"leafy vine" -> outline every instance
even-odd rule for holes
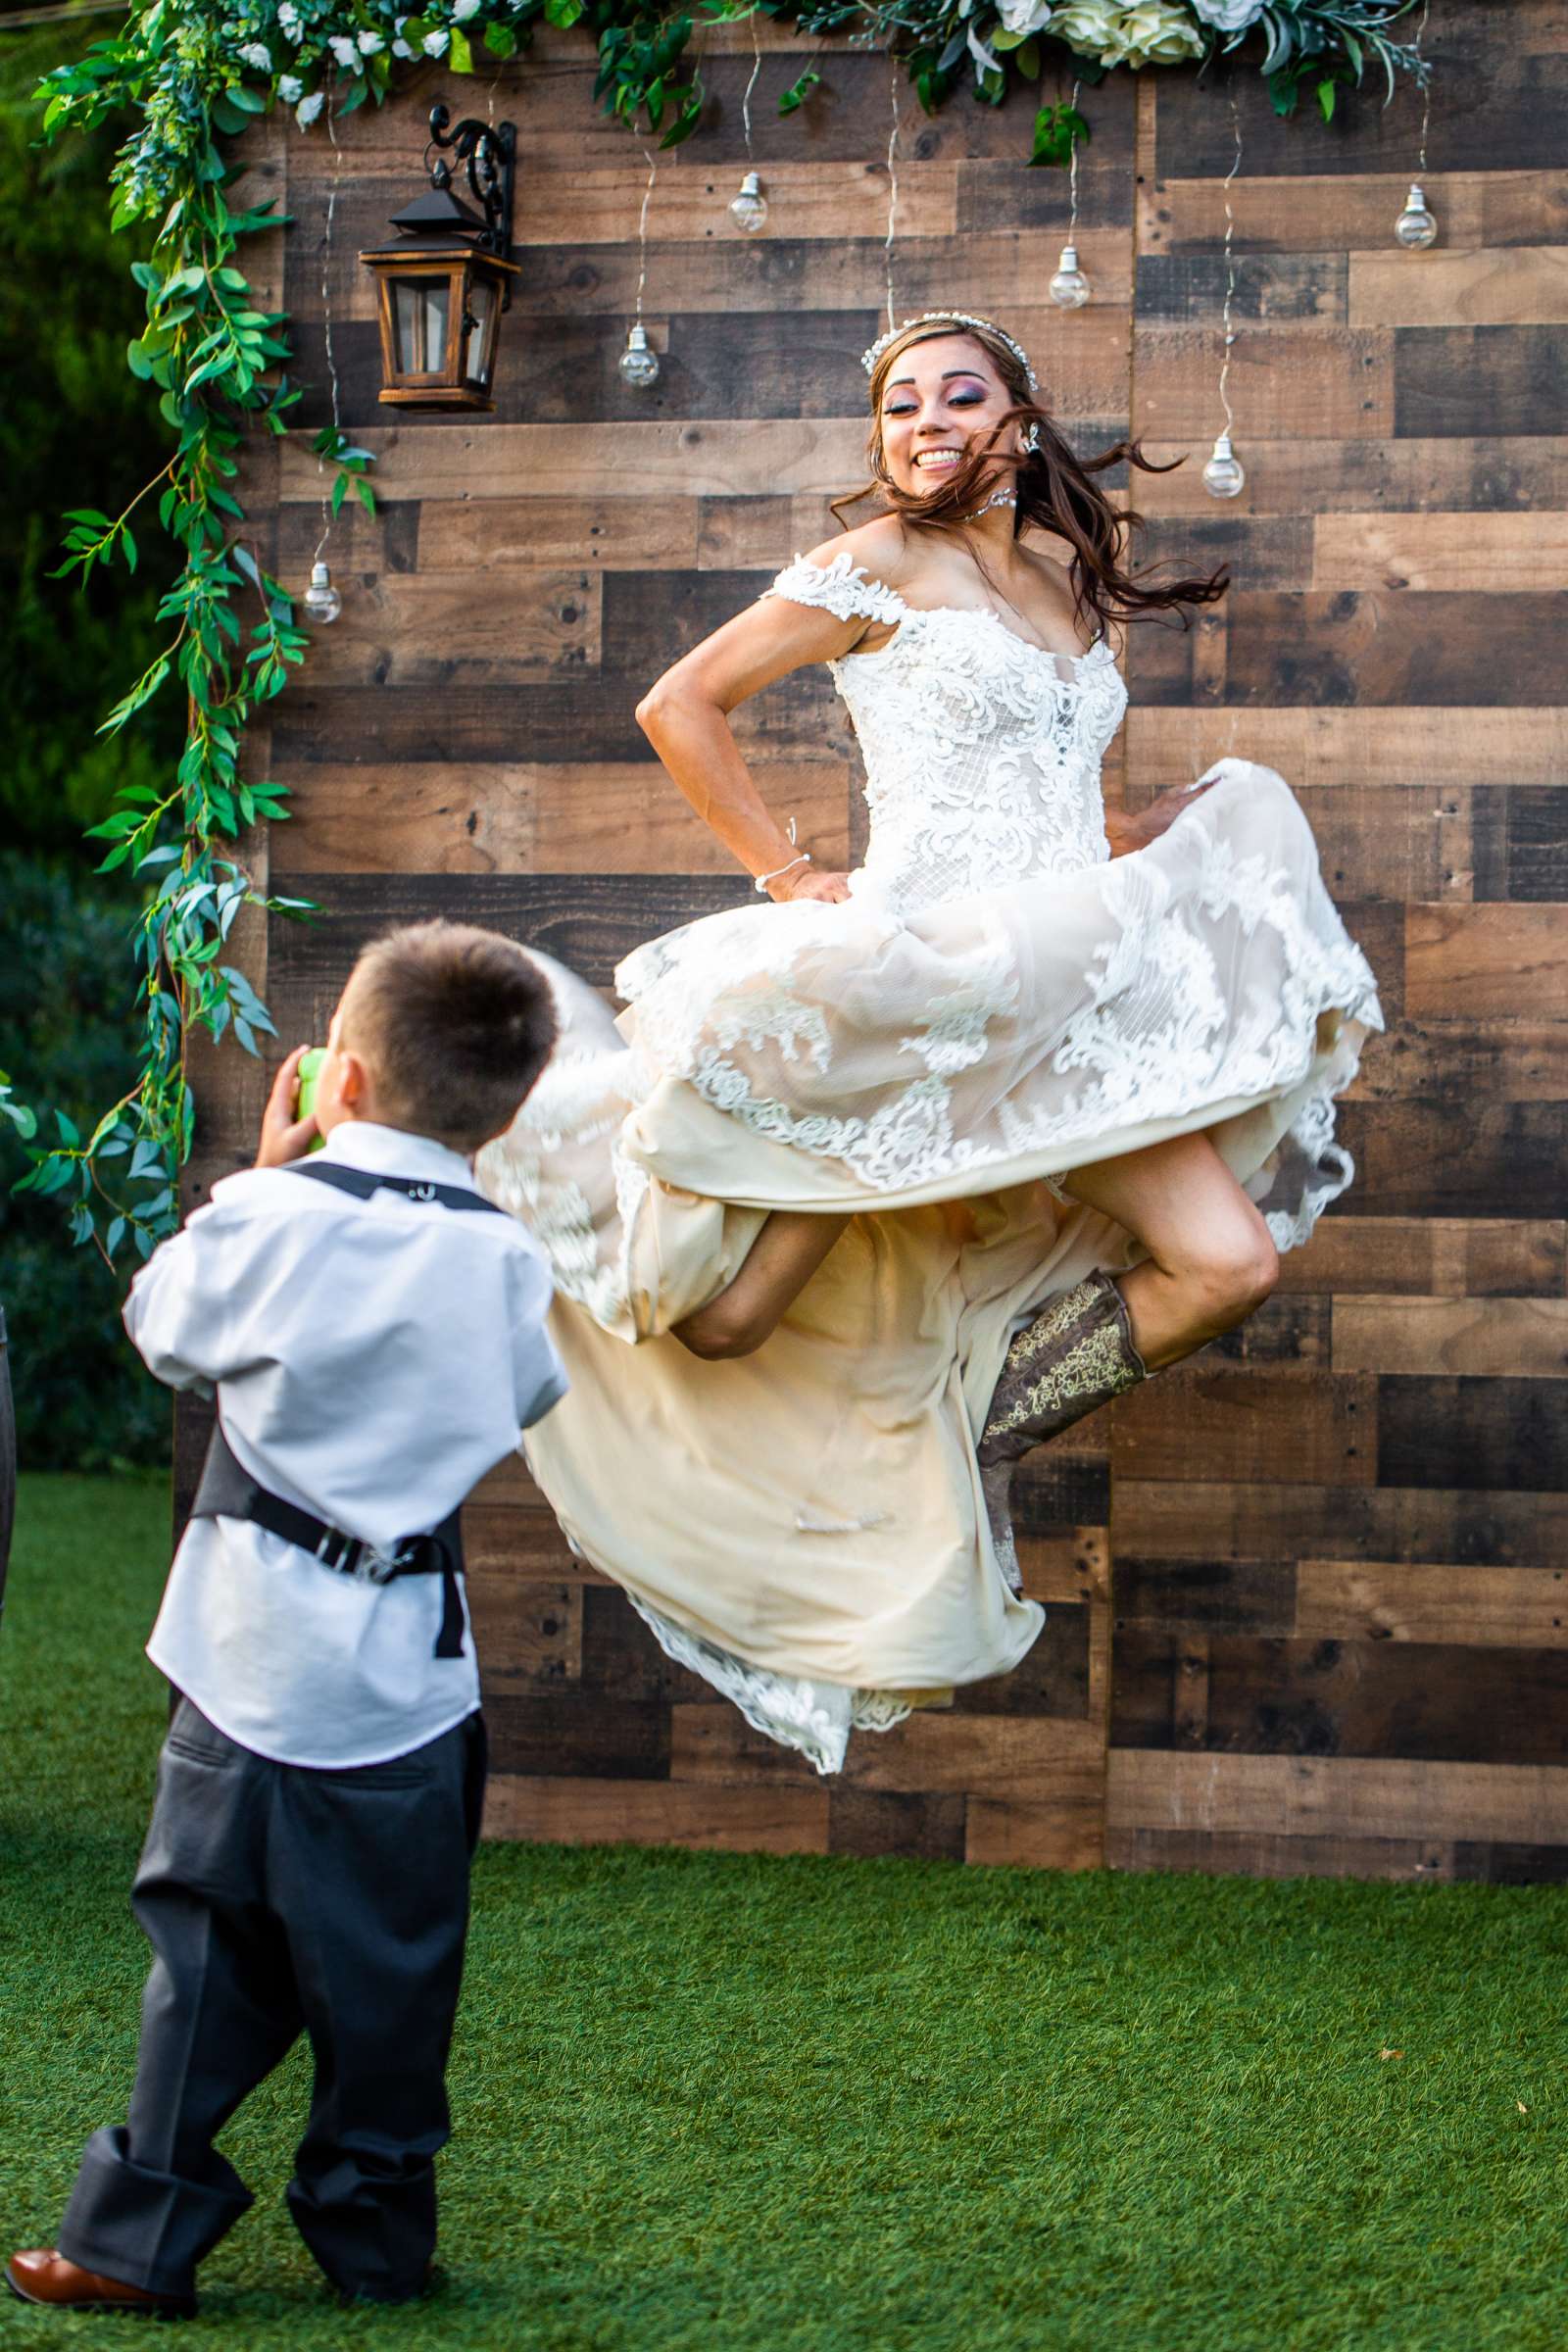
[[[76,1243],[95,1245],[111,1262],[126,1238],[143,1256],[177,1221],[177,1180],[195,1126],[186,1049],[198,1028],[256,1053],[272,1020],[225,947],[242,906],[300,913],[308,903],[259,893],[238,852],[246,828],[288,816],[286,788],[241,778],[241,749],[251,716],[281,691],[308,649],[287,591],[260,567],[235,489],[242,438],[258,423],[282,436],[300,392],[289,382],[285,317],[260,310],[236,257],[242,238],[283,225],[270,207],[233,208],[236,168],[218,143],[282,104],[301,126],[389,96],[402,60],[432,59],[463,75],[527,48],[537,24],[582,27],[598,44],[596,94],[611,115],[673,147],[697,129],[706,100],[692,14],[645,0],[156,0],[134,7],[122,31],[45,77],[43,130],[49,139],[128,112],[137,122],[115,164],[113,225],[157,222],[151,259],[134,265],[148,323],[126,352],[131,372],[154,388],[173,442],[167,463],[119,515],[73,510],[58,577],[139,559],[131,518],[156,495],[156,523],[179,548],[179,573],[158,609],[169,640],[102,722],[111,736],[161,692],[184,692],[186,746],[167,789],[129,783],[94,835],[107,845],[100,871],[125,866],[142,893],[133,937],[143,1039],[136,1083],[83,1135],[62,1111],[40,1117],[0,1072],[0,1111],[28,1142],[30,1165],[19,1188],[61,1197]],[[981,102],[1001,104],[1013,74],[1036,83],[1052,54],[1085,83],[1115,68],[1205,61],[1258,34],[1274,106],[1289,114],[1308,86],[1328,119],[1337,88],[1380,71],[1391,95],[1399,70],[1426,78],[1420,54],[1389,31],[1419,0],[704,0],[709,24],[760,14],[898,56],[929,112],[966,79]],[[336,513],[351,488],[373,514],[368,454],[334,425],[315,439]],[[1037,109],[1031,162],[1063,165],[1090,125],[1059,101]],[[779,98],[780,113],[796,111],[821,79],[811,64]]]

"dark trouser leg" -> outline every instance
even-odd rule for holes
[[[88,2145],[57,2242],[70,2259],[115,2279],[178,2296],[192,2292],[195,2266],[251,2204],[250,2194],[212,2141],[243,2097],[280,2061],[301,2025],[287,1945],[263,1901],[269,1789],[279,1768],[225,1740],[188,1701],[181,1701],[162,1754],[154,1814],[133,1888],[132,1907],[156,1953],[144,1996],[136,2082],[126,2127],[98,2132]]]
[[[286,1917],[296,1979],[317,2065],[312,2112],[287,2198],[297,2226],[318,2263],[339,2288],[379,2300],[403,2300],[421,2288],[436,2235],[435,2156],[450,2134],[444,2074],[460,1987],[466,1925],[473,1783],[482,1772],[482,1727],[477,1717],[388,1764],[345,1772],[290,1772],[281,1791],[287,1822],[276,1847],[274,1906]]]

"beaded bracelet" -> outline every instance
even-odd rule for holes
[[[802,862],[812,862],[810,853],[800,853],[784,865],[772,872],[759,876],[754,878],[754,889],[760,894],[765,894],[766,885]]]

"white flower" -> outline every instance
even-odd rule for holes
[[[1203,55],[1205,43],[1197,24],[1179,0],[1068,0],[1053,14],[1050,28],[1081,53],[1093,56],[1108,68],[1125,63],[1136,70],[1150,63],[1170,64]]]
[[[1244,30],[1258,19],[1266,0],[1188,0],[1195,14],[1205,24],[1222,32]]]
[[[392,44],[392,55],[402,59],[411,59],[415,53],[410,45],[403,38],[395,38]]]
[[[438,29],[425,35],[421,45],[424,54],[433,57],[438,57],[446,53],[449,43],[449,34],[445,29]]]
[[[278,83],[278,93],[285,104],[294,105],[304,96],[304,83],[297,75],[285,74],[280,77]]]
[[[305,27],[297,10],[292,4],[292,0],[283,0],[278,10],[278,22],[286,36],[297,44],[303,39]]]
[[[339,65],[346,69],[360,70],[360,56],[356,41],[351,36],[331,35],[328,40],[328,45]]]
[[[315,122],[321,113],[324,102],[323,92],[312,92],[296,109],[296,121],[302,131]]]
[[[1052,16],[1054,0],[998,0],[1000,17],[1004,26],[1009,33],[1024,38],[1043,29]]]
[[[368,57],[382,50],[385,46],[384,37],[380,33],[368,30],[362,30],[358,35],[358,45],[361,52]]]
[[[478,13],[482,0],[455,0],[453,12],[455,20],[461,23],[469,20]]]
[[[262,73],[270,74],[272,66],[270,53],[264,44],[257,41],[240,45],[236,53],[242,61]]]

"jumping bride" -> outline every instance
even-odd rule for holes
[[[668,1654],[732,1697],[753,1724],[835,1771],[853,1727],[879,1728],[1019,1661],[1044,1616],[1018,1590],[1004,1492],[1011,1459],[1243,1319],[1352,1173],[1332,1111],[1380,1014],[1372,975],[1326,895],[1306,819],[1277,773],[1232,758],[1133,819],[1105,812],[1099,767],[1127,705],[1113,641],[1129,622],[1218,599],[1225,575],[1156,584],[1123,566],[1134,516],[1115,511],[1095,478],[1136,445],[1080,462],[1052,424],[1024,351],[990,321],[948,312],[906,322],[870,349],[870,462],[885,513],[814,550],[653,685],[637,714],[677,787],[770,902],[712,915],[642,947],[616,971],[621,1016],[556,966],[563,1044],[511,1133],[480,1157],[480,1178],[552,1250],[571,1395],[527,1440],[528,1462],[575,1548],[624,1587]],[[864,758],[870,846],[855,873],[827,871],[761,802],[727,722],[746,697],[821,661],[849,709]]]

